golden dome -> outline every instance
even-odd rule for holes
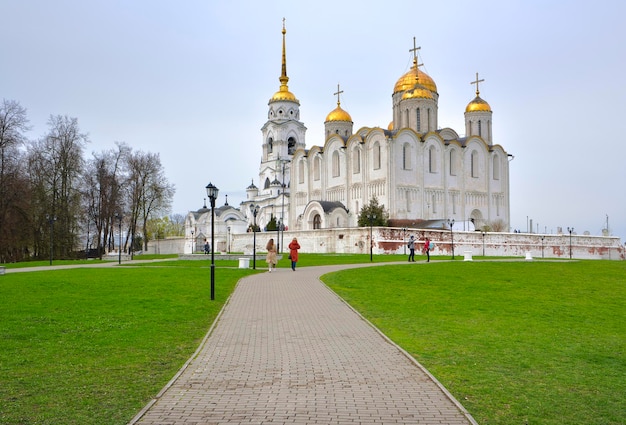
[[[431,91],[432,92],[437,93],[437,87],[433,79],[425,73],[418,69],[417,72],[418,79],[416,80],[416,68],[415,63],[409,71],[399,78],[395,85],[394,90],[394,94],[403,91],[409,90],[415,86],[416,82],[423,87]]]
[[[430,91],[424,87],[420,85],[416,85],[413,89],[404,93],[401,100],[412,99],[420,99],[418,98],[434,100],[434,97]]]
[[[280,101],[291,101],[299,103],[299,102],[293,93],[290,92],[287,85],[281,85],[280,90],[275,93],[271,98],[269,102]]]
[[[477,95],[476,98],[471,101],[467,106],[465,112],[492,112],[492,111],[489,104],[484,100]]]
[[[327,116],[325,122],[337,121],[341,121],[352,122],[352,119],[349,113],[344,110],[338,105],[337,108],[330,112]]]
[[[391,131],[395,130],[394,129],[394,123],[395,122],[391,121],[388,126],[388,130]]]

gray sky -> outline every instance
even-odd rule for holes
[[[172,212],[184,214],[201,207],[209,180],[220,189],[219,206],[228,194],[228,203],[237,207],[253,177],[258,186],[258,169],[261,153],[261,128],[267,118],[267,102],[279,87],[282,18],[286,17],[289,88],[301,102],[301,119],[307,127],[307,147],[323,144],[323,120],[336,107],[335,88],[341,83],[343,108],[351,114],[355,127],[387,126],[392,118],[391,96],[396,80],[410,68],[413,37],[417,38],[423,70],[433,78],[439,89],[439,125],[464,134],[464,108],[476,96],[472,82],[477,71],[484,80],[479,90],[493,110],[493,139],[515,158],[510,164],[511,228],[525,231],[530,218],[535,231],[555,233],[558,227],[599,235],[608,222],[611,233],[626,240],[626,151],[625,132],[626,1],[440,1],[436,2],[363,0],[357,1],[158,0],[1,0],[0,98],[15,100],[27,109],[32,128],[30,139],[45,135],[50,114],[77,117],[81,130],[89,134],[88,153],[113,148],[115,141],[127,142],[133,149],[159,153],[170,182],[177,186]]]

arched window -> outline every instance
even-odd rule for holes
[[[416,111],[416,122],[417,124],[416,129],[419,133],[421,130],[421,112],[420,108],[417,108]]]
[[[494,155],[493,160],[493,179],[495,180],[499,180],[500,178],[500,162],[499,157],[498,155]]]
[[[432,109],[428,108],[427,113],[427,132],[429,132],[431,128],[431,110]]]
[[[304,184],[304,174],[305,164],[304,160],[301,159],[298,163],[298,182],[302,184],[303,182]]]
[[[457,172],[456,167],[456,151],[452,148],[449,153],[449,166],[450,174],[451,176],[455,176]]]
[[[403,169],[407,170],[411,169],[411,148],[409,144],[405,143],[403,146],[402,155],[403,155],[402,159]]]
[[[429,172],[432,173],[436,173],[437,169],[436,155],[436,151],[435,146],[430,146],[428,150],[428,158]]]
[[[381,150],[380,145],[377,141],[373,146],[373,168],[376,169],[380,169],[381,167]]]
[[[481,136],[482,138],[482,122],[480,119],[478,122],[478,136]]]
[[[321,229],[321,216],[318,214],[316,214],[313,219],[313,229]]]
[[[314,179],[315,181],[319,181],[320,180],[320,176],[321,160],[318,155],[314,160],[314,171],[313,169]]]
[[[335,177],[339,177],[340,175],[340,161],[339,154],[336,150],[332,155],[332,176]]]
[[[471,162],[470,166],[471,172],[471,177],[477,178],[478,176],[478,152],[474,150],[471,154],[470,160]]]
[[[295,151],[296,147],[296,141],[293,137],[289,137],[288,142],[288,153],[289,155],[293,155]]]
[[[268,143],[268,153],[272,153],[273,149],[273,139],[270,137],[268,140],[267,145]]]
[[[360,173],[361,153],[360,149],[356,147],[353,151],[352,159],[353,165],[353,173],[355,174]]]
[[[266,178],[264,185],[264,189],[268,189],[270,186],[270,182],[269,178]]]

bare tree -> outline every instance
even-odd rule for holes
[[[123,143],[116,143],[117,150],[104,151],[100,153],[93,153],[93,158],[87,162],[85,173],[83,180],[82,200],[86,214],[87,239],[86,244],[86,251],[94,244],[90,240],[95,242],[98,254],[101,258],[105,248],[111,245],[112,228],[115,228],[116,215],[125,209],[124,200],[122,196],[121,186],[125,178],[122,167],[125,156],[130,153],[130,147]],[[93,224],[93,233],[91,233],[92,226]]]
[[[21,149],[26,140],[24,133],[30,129],[25,108],[15,101],[3,99],[0,105],[0,262],[15,261],[21,260],[26,254],[28,243],[28,230],[29,190],[22,158],[24,154]]]
[[[127,162],[128,179],[126,186],[130,202],[129,227],[129,238],[134,241],[140,225],[143,237],[144,249],[147,249],[149,239],[147,226],[149,219],[155,217],[169,210],[175,190],[173,185],[169,183],[166,177],[158,154],[137,151],[128,155]]]
[[[48,123],[49,129],[48,134],[38,141],[32,143],[29,155],[29,173],[34,190],[36,206],[33,210],[34,234],[35,246],[39,248],[39,255],[46,245],[44,242],[49,223],[52,240],[54,239],[54,250],[56,255],[62,257],[68,257],[77,246],[77,235],[80,229],[78,221],[80,214],[80,198],[79,183],[84,170],[83,149],[88,140],[87,135],[80,132],[77,119],[59,115],[50,117]]]

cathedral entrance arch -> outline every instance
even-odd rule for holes
[[[481,211],[477,209],[474,209],[471,213],[469,218],[474,224],[476,229],[482,229],[485,223],[484,224],[484,219]]]
[[[320,229],[322,228],[321,225],[322,222],[321,217],[319,214],[316,214],[313,218],[313,229]]]

